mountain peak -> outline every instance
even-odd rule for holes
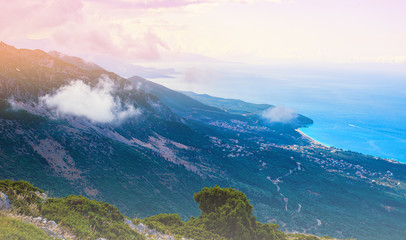
[[[51,51],[47,53],[53,57],[57,58],[63,61],[71,64],[82,69],[87,70],[99,70],[104,71],[105,69],[96,64],[85,60],[81,58],[67,55],[57,51]]]
[[[16,50],[16,48],[10,45],[9,45],[2,41],[0,41],[0,49],[5,49]]]

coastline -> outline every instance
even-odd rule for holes
[[[294,130],[299,133],[302,137],[303,138],[307,140],[311,143],[311,145],[319,147],[326,149],[337,149],[334,147],[332,147],[324,144],[312,138],[301,131],[300,128]],[[390,159],[382,157],[375,156],[359,152],[356,151],[354,151],[363,155],[370,156],[376,158],[376,160],[380,159],[391,163],[396,164],[406,165],[406,163],[404,163],[398,160],[394,159]],[[349,150],[343,149],[345,151],[351,151],[353,150]]]
[[[314,145],[325,148],[331,148],[331,147],[324,144],[312,138],[301,131],[300,128],[294,130],[299,133],[302,137],[303,138],[307,140],[313,145]]]

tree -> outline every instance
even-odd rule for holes
[[[256,218],[253,214],[253,207],[249,202],[245,194],[235,189],[229,188],[221,188],[216,186],[211,188],[204,188],[198,193],[194,195],[195,202],[199,203],[199,207],[202,211],[202,215],[198,219],[205,225],[208,230],[225,237],[238,240],[253,239],[255,226],[256,222]]]
[[[285,234],[278,230],[278,225],[274,224],[263,224],[256,221],[256,218],[253,214],[253,207],[250,203],[245,194],[233,188],[221,188],[216,186],[211,188],[205,187],[199,193],[194,194],[194,198],[197,203],[199,203],[199,208],[202,212],[201,216],[194,220],[190,220],[191,224],[204,226],[207,230],[229,239],[238,240],[285,240]]]

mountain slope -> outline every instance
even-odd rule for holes
[[[97,70],[104,71],[106,70],[96,64],[89,62],[87,62],[82,59],[81,58],[67,55],[61,53],[56,51],[51,51],[47,53],[53,57],[57,58],[63,61],[71,64],[82,69],[87,70]]]
[[[1,146],[0,158],[2,166],[2,175],[15,179],[26,179],[55,192],[57,196],[62,194],[79,193],[99,199],[110,200],[124,191],[127,196],[112,201],[123,209],[144,209],[144,214],[149,214],[167,209],[166,203],[177,205],[184,192],[193,193],[194,186],[201,181],[201,177],[195,173],[197,163],[189,163],[175,156],[176,152],[189,151],[183,144],[165,138],[170,135],[172,139],[181,140],[194,134],[187,126],[179,122],[179,118],[175,115],[155,97],[135,88],[127,90],[126,86],[132,86],[128,81],[112,73],[96,70],[85,70],[57,59],[39,50],[19,50],[4,44],[0,47],[1,64],[0,86],[1,102],[0,140]],[[68,114],[59,114],[52,109],[45,107],[40,98],[48,94],[52,94],[73,81],[79,79],[90,86],[96,86],[102,75],[107,76],[117,86],[112,95],[123,104],[128,102],[142,113],[138,116],[119,121],[103,123],[94,122],[85,117]],[[184,178],[190,180],[180,184],[172,172],[181,172]],[[161,207],[150,206],[146,203],[154,198]],[[195,205],[184,201],[185,213]],[[179,184],[176,191],[171,185]],[[181,136],[177,131],[183,131]],[[173,149],[164,146],[171,145]],[[202,182],[198,187],[203,187]]]
[[[23,50],[0,44],[0,177],[29,180],[39,187],[50,190],[54,196],[81,194],[113,204],[130,217],[176,212],[185,220],[198,214],[195,201],[187,197],[207,186],[233,187],[245,192],[256,210],[255,214],[260,222],[276,222],[285,231],[296,231],[343,238],[382,239],[390,235],[391,239],[401,239],[406,228],[405,165],[355,153],[327,147],[314,143],[294,129],[290,124],[269,124],[256,115],[244,116],[206,105],[179,93],[139,78],[128,81],[113,73],[100,70],[87,70],[61,60],[39,50]],[[101,108],[99,104],[107,104],[108,108]],[[150,91],[144,86],[152,86]]]
[[[264,111],[274,108],[275,106],[267,104],[259,104],[249,103],[241,100],[235,99],[227,99],[223,98],[215,97],[205,94],[199,94],[185,90],[184,94],[205,104],[222,109],[230,113],[236,114],[240,114],[244,116],[248,115],[252,115],[254,114],[259,116],[263,115]],[[313,121],[309,118],[299,114],[294,118],[287,123],[295,127],[301,127],[313,124]]]
[[[256,114],[260,115],[263,111],[269,108],[274,107],[273,105],[265,104],[256,104],[245,102],[241,100],[232,99],[228,99],[216,97],[211,96],[207,94],[199,94],[189,91],[182,91],[182,93],[188,96],[208,105],[226,109],[229,112],[240,114]]]
[[[174,91],[163,86],[149,81],[137,76],[127,79],[137,86],[143,90],[149,93],[158,97],[165,105],[169,107],[177,114],[183,117],[191,118],[197,120],[202,120],[204,121],[215,118],[217,119],[223,117],[227,118],[226,113],[218,108],[209,106],[191,98],[181,93]]]
[[[161,239],[230,240],[306,240],[333,239],[329,237],[320,237],[298,234],[285,234],[279,230],[277,225],[272,223],[263,224],[257,221],[252,212],[253,208],[245,194],[235,189],[214,187],[202,189],[194,198],[202,212],[198,218],[192,218],[187,221],[183,221],[178,214],[159,214],[143,219],[130,219],[121,214],[119,210],[110,204],[91,200],[84,197],[71,195],[63,198],[50,198],[44,191],[33,186],[25,181],[0,180],[0,238],[5,239],[18,239],[22,240],[43,239],[129,239],[133,240],[154,239]],[[237,206],[233,206],[236,202],[240,202]],[[215,204],[219,208],[212,208]]]

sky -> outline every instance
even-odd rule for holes
[[[221,61],[254,64],[294,63],[305,64],[382,64],[397,65],[406,63],[406,13],[406,1],[395,0],[209,0],[23,0],[0,0],[0,40],[20,48],[39,48],[47,51],[55,50],[71,55],[79,56],[91,61],[96,61],[100,56],[111,57],[142,65],[158,63],[182,61]]]

